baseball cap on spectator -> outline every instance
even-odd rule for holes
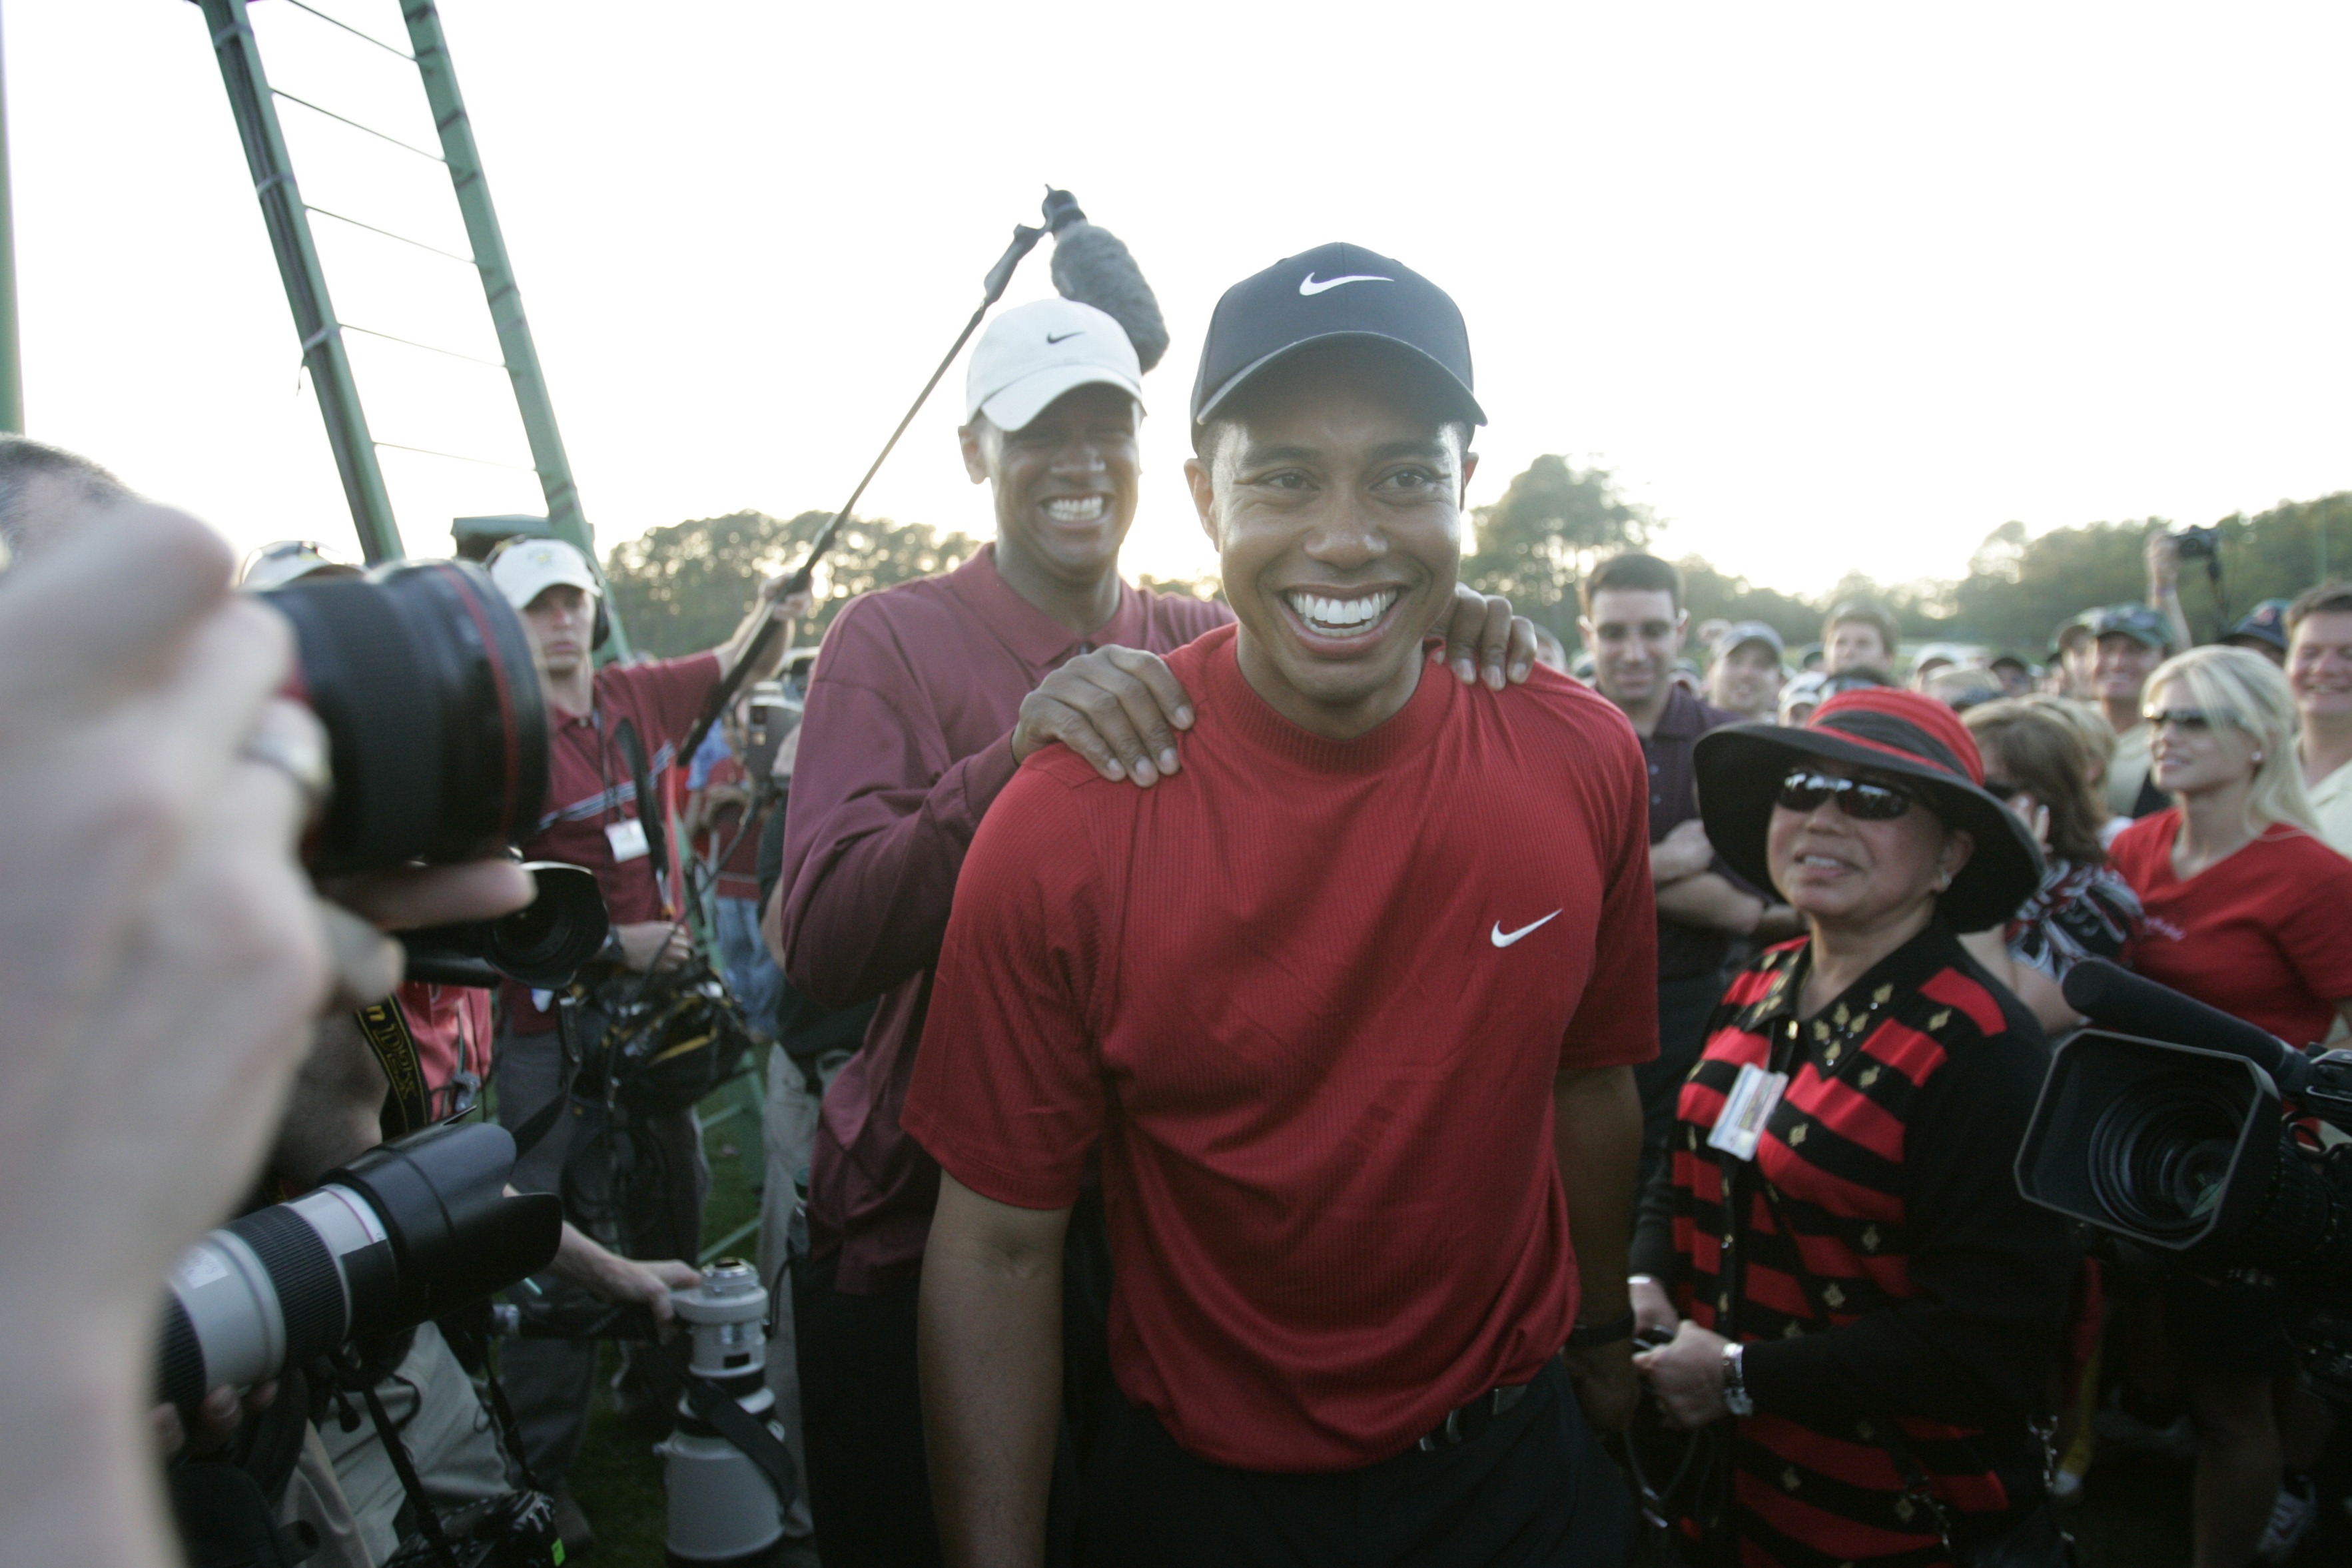
[[[260,546],[247,557],[240,569],[238,584],[254,593],[267,591],[304,578],[346,578],[364,575],[363,569],[346,561],[321,544],[307,540],[282,540]]]
[[[2053,635],[2050,654],[2053,662],[2063,658],[2066,652],[2076,644],[2092,637],[2091,623],[2100,612],[2087,609],[2061,625]]]
[[[541,593],[554,585],[575,586],[593,599],[602,594],[595,574],[584,554],[568,542],[544,537],[518,537],[499,551],[488,568],[493,580],[511,606],[518,611],[526,610]]]
[[[2258,651],[2266,650],[2280,656],[2286,654],[2288,644],[2286,615],[2291,601],[2280,597],[2263,600],[2235,625],[2221,640],[2226,644],[2258,646]]]
[[[975,347],[967,371],[966,423],[980,416],[1007,433],[1024,428],[1057,398],[1080,386],[1098,384],[1118,387],[1141,405],[1141,369],[1134,346],[1116,319],[1095,307],[1055,297],[1006,310],[992,322]]]
[[[1731,624],[1722,632],[1713,645],[1715,657],[1723,658],[1751,643],[1759,643],[1767,646],[1777,661],[1785,655],[1785,644],[1779,631],[1768,624],[1758,621],[1743,621]]]
[[[1473,392],[1473,370],[1465,323],[1456,304],[1443,289],[1401,263],[1355,245],[1334,242],[1284,259],[1225,290],[1212,316],[1191,401],[1195,447],[1205,426],[1238,389],[1273,364],[1311,343],[1349,339],[1391,342],[1425,361],[1442,374],[1435,379],[1455,396],[1459,416],[1475,426],[1487,421]]]
[[[2143,603],[2126,603],[2105,607],[2090,614],[2088,629],[2094,637],[2102,637],[2111,635],[2126,635],[2151,649],[2168,650],[2172,641],[2171,629],[2162,616]]]
[[[1915,674],[1936,663],[1955,666],[1967,666],[1978,658],[1978,650],[1966,645],[1946,642],[1934,642],[1923,646],[1915,656],[1912,667]]]

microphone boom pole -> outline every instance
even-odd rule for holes
[[[1084,218],[1069,192],[1049,189],[1043,205],[1043,226],[1017,225],[1010,246],[984,277],[982,299],[851,494],[814,539],[805,556],[774,596],[785,596],[807,590],[813,580],[813,573],[876,475],[990,310],[1000,299],[1019,264],[1044,237]],[[701,717],[677,753],[683,763],[694,757],[713,724],[730,704],[751,669],[781,634],[781,624],[772,617],[763,622],[742,658],[713,690]]]

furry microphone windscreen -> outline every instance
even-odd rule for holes
[[[1099,309],[1118,321],[1129,337],[1142,371],[1149,372],[1160,361],[1171,339],[1154,294],[1124,243],[1108,231],[1083,220],[1065,227],[1056,237],[1050,274],[1057,292],[1067,299]]]

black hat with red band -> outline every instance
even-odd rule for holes
[[[2038,845],[2018,816],[1982,786],[1984,767],[1972,737],[1950,708],[1922,694],[1875,687],[1840,694],[1821,706],[1802,729],[1751,722],[1713,730],[1696,742],[1695,763],[1703,818],[1713,845],[1730,867],[1758,888],[1772,885],[1765,846],[1780,785],[1789,772],[1811,758],[1832,759],[1909,784],[1946,826],[1969,832],[1975,843],[1969,858],[1937,902],[1940,916],[1956,931],[1971,931],[2005,922],[2040,883],[2044,868]]]

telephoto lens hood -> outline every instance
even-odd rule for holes
[[[398,933],[407,953],[406,973],[410,979],[442,984],[493,987],[502,976],[536,989],[561,990],[604,946],[610,926],[608,912],[593,874],[583,868],[554,862],[530,862],[523,868],[533,875],[537,891],[530,905],[496,920],[457,923]]]
[[[331,782],[326,807],[304,849],[307,861],[320,874],[382,869],[418,860],[445,863],[474,858],[519,844],[536,831],[548,784],[548,724],[534,656],[520,618],[481,567],[459,560],[388,563],[360,578],[300,579],[257,595],[291,622],[298,641],[299,670],[286,694],[308,704],[328,732]]]
[[[506,1288],[551,1264],[561,1242],[562,1204],[554,1194],[507,1194],[516,1152],[511,1133],[493,1122],[443,1124],[368,1152],[299,1198],[248,1214],[213,1232],[184,1254],[169,1280],[161,1351],[160,1396],[189,1415],[213,1386],[249,1388],[333,1352],[355,1337],[397,1332]]]

